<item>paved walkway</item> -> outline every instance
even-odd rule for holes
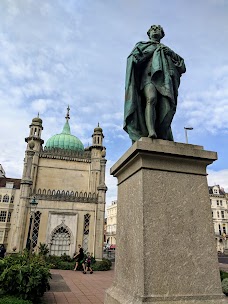
[[[44,303],[51,304],[53,303],[58,304],[92,304],[90,303],[99,304],[104,304],[104,294],[106,289],[111,286],[113,280],[114,274],[114,270],[106,271],[98,271],[91,274],[84,274],[80,271],[60,270],[50,270],[54,277],[51,281],[51,290],[45,293],[42,299]]]
[[[106,271],[98,271],[91,274],[84,274],[80,271],[60,270],[51,270],[53,277],[51,281],[51,290],[45,293],[42,299],[44,303],[51,304],[53,303],[58,304],[69,304],[67,303],[76,304],[104,304],[104,298],[105,290],[111,286],[113,280],[114,274],[114,270]],[[228,264],[221,264],[220,262],[219,267],[220,269],[228,272]]]

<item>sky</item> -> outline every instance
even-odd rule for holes
[[[184,127],[193,127],[193,131],[188,131],[188,139],[190,144],[202,145],[205,150],[218,152],[218,160],[208,167],[208,185],[218,184],[228,192],[228,167],[227,156],[228,144],[227,140],[228,134],[228,28],[227,24],[228,12],[228,0],[174,0],[170,1],[138,0],[15,0],[0,0],[0,103],[1,107],[0,132],[0,161],[8,177],[21,179],[26,145],[24,140],[29,134],[29,125],[38,112],[43,121],[42,138],[45,142],[53,135],[61,132],[65,121],[66,109],[69,103],[71,133],[79,138],[86,148],[92,141],[91,135],[98,122],[103,129],[104,141],[107,151],[107,165],[106,182],[108,187],[107,196],[107,205],[117,198],[117,179],[109,175],[110,168],[126,151],[132,145],[128,135],[122,128],[123,120],[126,59],[137,42],[148,40],[147,31],[152,24],[160,24],[166,32],[162,42],[184,58],[187,70],[182,76],[179,91],[177,111],[172,126],[175,141],[185,143]]]

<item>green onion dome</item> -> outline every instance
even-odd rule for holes
[[[68,118],[64,126],[62,133],[58,134],[55,135],[48,139],[45,146],[46,149],[58,148],[60,149],[78,151],[84,151],[84,147],[82,143],[76,136],[72,135],[71,136],[70,126],[68,120]]]

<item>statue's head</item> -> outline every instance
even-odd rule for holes
[[[159,38],[159,40],[163,38],[165,35],[165,33],[163,29],[160,25],[152,25],[148,31],[147,30],[147,34],[150,39],[153,38]]]

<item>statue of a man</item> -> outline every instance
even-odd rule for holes
[[[165,35],[163,28],[159,25],[152,25],[147,33],[150,39],[148,42],[141,42],[137,43],[127,60],[127,65],[125,89],[124,129],[132,140],[134,142],[143,137],[156,138],[173,141],[173,137],[171,127],[172,120],[176,111],[178,91],[181,75],[186,71],[184,59],[182,58],[169,48],[159,42]]]

